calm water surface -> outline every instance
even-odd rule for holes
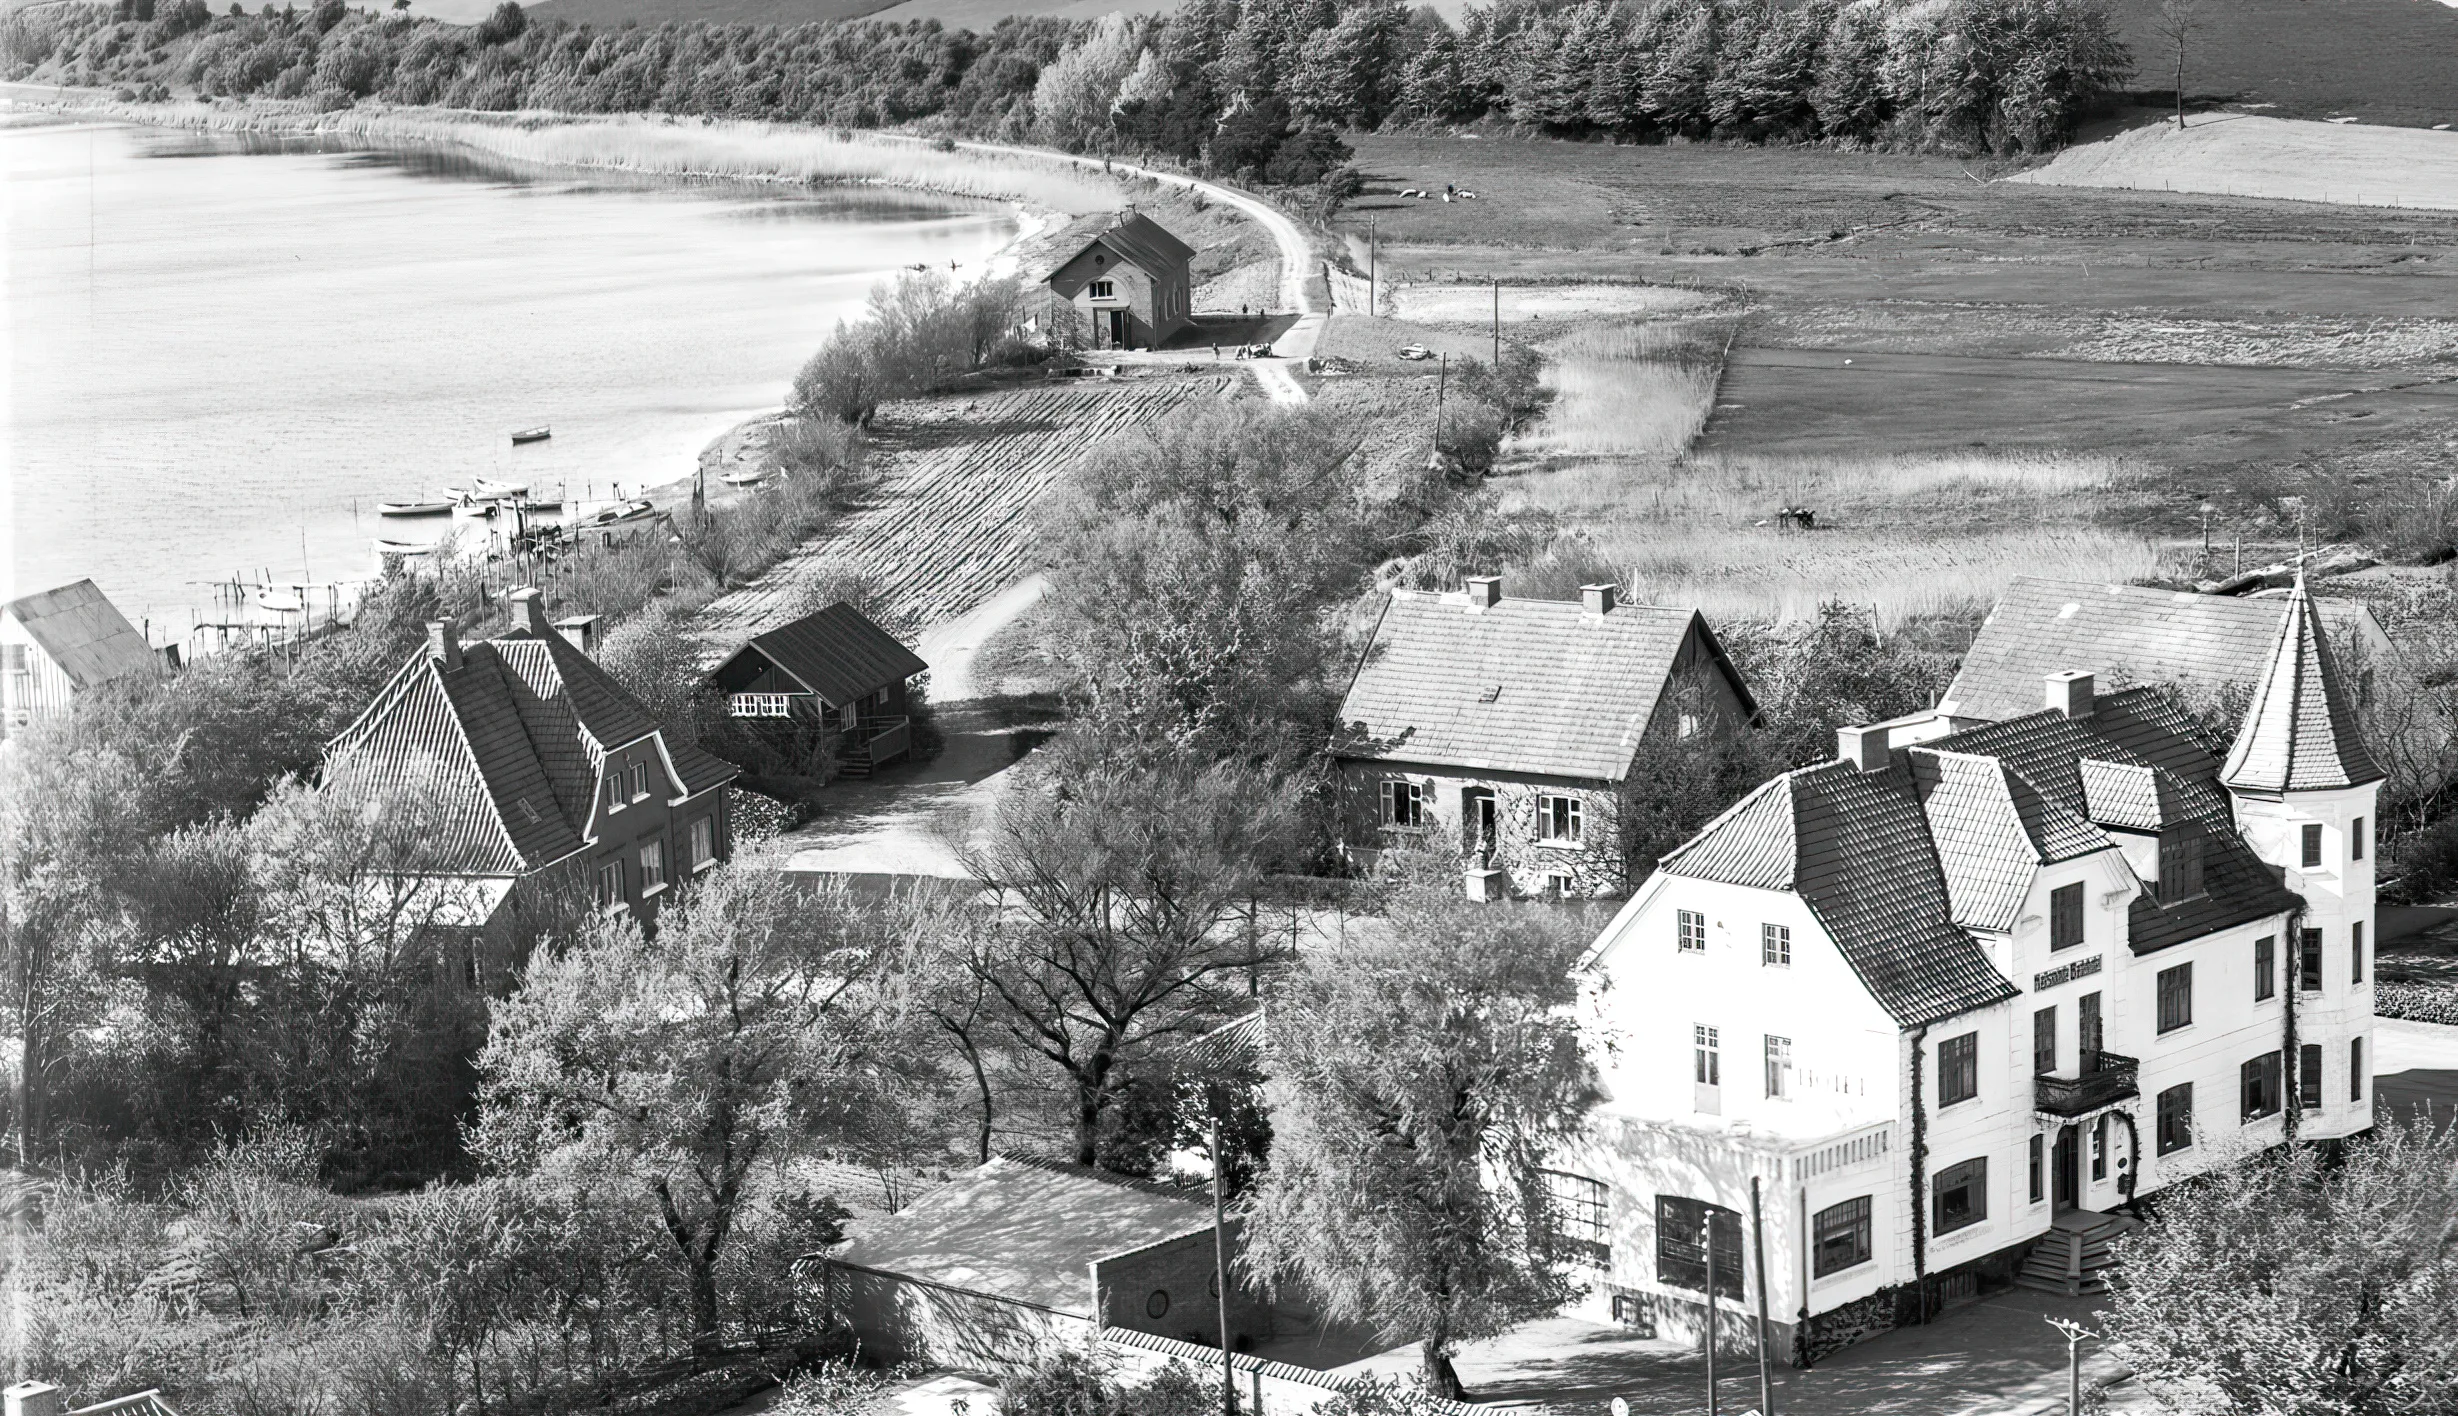
[[[440,523],[378,519],[372,503],[488,476],[596,497],[688,476],[700,447],[737,420],[781,403],[794,369],[887,272],[914,261],[973,268],[1015,229],[1003,208],[918,197],[604,181],[513,170],[453,154],[230,138],[0,117],[0,178],[6,217],[5,585],[10,596],[91,575],[128,615],[176,636],[233,572],[322,580],[371,574],[375,535],[431,539]],[[552,441],[512,449],[509,431],[551,424]]]

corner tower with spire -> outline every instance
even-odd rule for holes
[[[2289,1000],[2285,1066],[2294,1133],[2307,1140],[2342,1137],[2372,1125],[2373,961],[2378,790],[2385,775],[2363,737],[2357,709],[2300,574],[2285,602],[2277,642],[2222,771],[2241,832],[2252,847],[2304,901],[2279,952],[2277,989]]]

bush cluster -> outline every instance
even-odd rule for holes
[[[2375,983],[2374,1010],[2377,1017],[2452,1026],[2458,1026],[2458,981],[2448,980],[2429,982],[2383,980]]]
[[[910,272],[872,291],[867,317],[854,325],[843,321],[795,376],[792,410],[807,423],[867,424],[881,402],[933,392],[961,376],[996,365],[1025,365],[1043,356],[1019,336],[1026,301],[1020,281],[999,277],[961,285],[939,271]],[[772,446],[772,457],[781,464],[834,457],[822,430],[808,426],[791,429]]]
[[[692,23],[610,30],[530,21],[509,0],[479,26],[459,26],[322,2],[313,9],[213,16],[196,0],[139,18],[136,0],[119,4],[18,9],[0,21],[0,62],[13,79],[47,65],[61,82],[119,84],[179,79],[210,95],[267,94],[343,107],[360,99],[480,109],[693,114],[874,127],[924,122],[948,131],[1090,149],[1166,153],[1250,180],[1295,186],[1325,181],[1348,157],[1337,130],[1500,120],[1556,135],[1882,143],[1972,151],[2035,152],[2063,141],[2086,106],[2132,67],[2105,13],[2087,0],[1960,0],[1896,5],[1820,0],[1783,8],[1742,0],[1505,0],[1468,11],[1460,27],[1392,0],[1195,0],[1168,18],[1004,19],[986,33],[946,29],[933,21],[758,26]]]

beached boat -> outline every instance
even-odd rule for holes
[[[653,503],[643,498],[603,506],[579,521],[575,530],[597,530],[649,520],[658,514]]]
[[[727,485],[740,486],[755,485],[770,478],[773,474],[770,469],[763,467],[754,467],[723,473],[720,480]]]
[[[449,500],[378,502],[376,509],[379,515],[390,517],[418,517],[448,514],[453,508],[454,503]]]
[[[438,549],[434,544],[405,542],[375,537],[373,544],[378,556],[424,556],[433,554]]]
[[[515,431],[510,435],[513,444],[518,445],[543,441],[552,437],[551,429],[545,425],[527,429]]]
[[[501,500],[526,495],[530,489],[527,482],[501,482],[485,478],[477,478],[472,481],[469,493],[473,499],[488,500]]]
[[[258,589],[256,596],[257,604],[264,610],[279,613],[297,613],[304,609],[304,602],[299,595],[287,589],[265,586]]]

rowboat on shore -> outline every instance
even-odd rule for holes
[[[574,529],[583,531],[604,529],[636,523],[654,518],[658,513],[653,503],[643,498],[603,506],[580,520]]]
[[[547,440],[552,437],[551,428],[544,425],[532,428],[511,432],[511,440],[514,445],[519,445]]]
[[[773,475],[770,469],[763,467],[752,467],[723,473],[720,480],[725,484],[735,486],[746,486],[755,485],[768,479]]]
[[[298,594],[286,588],[266,586],[258,588],[256,597],[258,605],[265,610],[278,613],[297,613],[304,609],[304,602]]]
[[[390,517],[420,517],[447,514],[453,510],[454,503],[449,500],[380,502],[375,506],[379,515]]]
[[[434,544],[405,542],[375,537],[373,544],[378,556],[424,556],[434,554],[438,548]]]

